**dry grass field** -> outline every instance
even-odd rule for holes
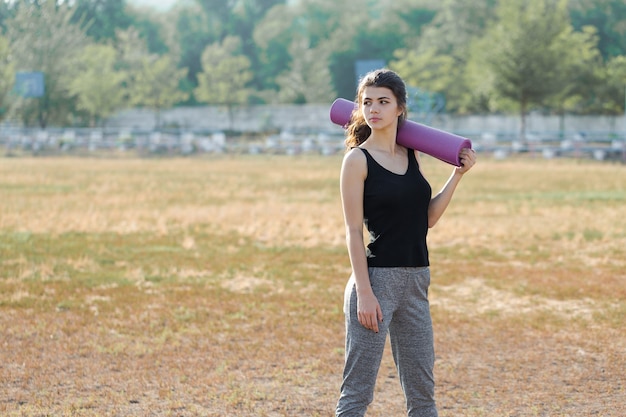
[[[340,156],[226,156],[194,159],[90,159],[86,158],[0,159],[0,416],[332,416],[342,370],[344,334],[341,297],[350,269],[345,248],[338,188]],[[435,330],[437,397],[441,417],[626,416],[626,166],[574,160],[513,159],[498,161],[482,156],[477,167],[466,176],[445,216],[429,235],[432,269],[431,304]],[[387,348],[369,417],[403,416],[403,395]],[[425,156],[424,170],[435,191],[442,186],[452,167]]]

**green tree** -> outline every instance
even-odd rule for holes
[[[387,61],[393,57],[393,52],[397,47],[397,40],[393,33],[393,28],[381,23],[384,9],[381,4],[371,9],[369,0],[358,0],[347,2],[338,2],[331,0],[303,0],[300,5],[297,32],[308,38],[310,48],[318,49],[328,56],[332,85],[338,96],[354,99],[355,89],[357,82],[355,70],[356,61],[373,59]]]
[[[13,14],[9,6],[9,3],[5,1],[0,1],[0,34],[4,34],[6,32],[7,26],[6,28],[6,23],[9,18],[13,17]]]
[[[116,68],[125,73],[124,83],[127,105],[145,107],[155,111],[155,123],[157,127],[161,125],[161,111],[174,105],[187,100],[189,93],[180,87],[186,78],[187,68],[177,68],[174,54],[159,55],[150,53],[145,40],[136,28],[132,27],[126,30],[118,30],[116,34],[115,48],[117,52],[117,61]]]
[[[555,51],[559,51],[559,75],[557,79],[558,86],[554,94],[548,98],[547,103],[560,117],[561,131],[564,131],[564,117],[566,112],[585,112],[583,106],[589,93],[599,81],[597,77],[598,71],[602,66],[602,57],[597,47],[598,43],[597,29],[592,26],[583,27],[581,32],[574,31],[573,27],[569,25],[555,42]]]
[[[491,27],[480,42],[480,49],[484,51],[484,70],[490,73],[489,77],[493,82],[493,89],[500,96],[518,103],[521,118],[520,135],[524,139],[526,132],[526,115],[529,108],[534,105],[540,105],[563,89],[563,71],[567,71],[571,54],[576,52],[568,49],[577,43],[568,35],[572,34],[566,7],[567,0],[555,2],[551,0],[510,0],[501,2],[498,8],[498,22]]]
[[[312,49],[308,47],[308,41],[304,38],[297,38],[292,41],[290,49],[291,56],[293,56],[289,70],[280,75],[277,79],[277,83],[279,87],[279,101],[283,102],[303,104],[306,103],[327,103],[336,98],[336,94],[332,87],[330,82],[332,78],[330,73],[327,54],[320,48]]]
[[[127,29],[132,23],[132,18],[127,14],[126,0],[74,0],[73,7],[72,23],[81,24],[86,30],[86,34],[96,41],[100,42],[108,40],[113,40],[117,29]]]
[[[617,115],[622,114],[626,111],[625,107],[626,96],[626,55],[613,57],[609,59],[599,72],[599,77],[601,81],[596,86],[593,92],[594,104],[593,108],[596,112]]]
[[[202,71],[201,55],[205,48],[210,44],[218,40],[209,24],[209,20],[206,14],[200,5],[193,4],[184,4],[176,8],[169,12],[169,18],[166,24],[166,28],[169,35],[167,39],[169,46],[170,54],[176,56],[178,66],[188,68],[188,73],[186,79],[182,84],[181,88],[189,94],[189,101],[195,104],[195,97],[192,90],[198,85],[197,74]]]
[[[440,5],[434,18],[422,28],[422,35],[416,42],[396,51],[394,56],[395,60],[392,64],[403,76],[408,77],[409,84],[424,90],[443,94],[446,99],[446,110],[458,113],[466,113],[486,110],[483,96],[475,94],[475,90],[469,88],[465,71],[474,54],[469,51],[473,41],[483,36],[487,27],[495,18],[494,13],[496,0],[482,0],[469,2],[462,0],[444,0]]]
[[[381,17],[381,22],[392,30],[398,38],[395,44],[388,45],[395,49],[414,44],[420,40],[426,27],[431,23],[437,14],[439,6],[439,2],[430,0],[391,0],[388,4],[384,4]]]
[[[166,41],[165,24],[166,17],[161,12],[150,9],[142,8],[127,7],[127,13],[131,21],[130,26],[137,30],[141,38],[145,41],[148,51],[155,54],[162,55],[169,52],[169,46]]]
[[[0,34],[0,121],[3,119],[8,110],[10,99],[10,94],[13,86],[14,76],[13,66],[9,60],[9,55],[10,53],[8,40]]]
[[[197,2],[203,9],[208,21],[208,24],[212,31],[214,39],[221,41],[228,36],[237,36],[247,41],[242,43],[242,49],[245,54],[252,52],[249,48],[252,44],[247,44],[248,40],[252,40],[252,34],[256,25],[271,8],[277,5],[286,4],[286,0],[197,0]]]
[[[202,72],[202,54],[207,46],[221,42],[228,36],[235,36],[241,39],[241,54],[247,57],[252,68],[254,68],[252,82],[257,91],[261,91],[268,85],[274,85],[273,79],[277,73],[270,70],[266,70],[261,62],[260,51],[253,39],[255,28],[272,7],[286,3],[286,0],[199,0],[192,2],[180,3],[168,13],[164,23],[165,33],[164,38],[170,52],[177,57],[179,67],[185,67],[189,69],[187,78],[180,88],[191,94],[198,85],[198,73]],[[195,105],[197,96],[190,94],[189,103]]]
[[[353,98],[356,83],[355,62],[360,59],[378,59],[387,62],[393,58],[394,51],[418,37],[423,27],[434,16],[436,2],[428,0],[383,0],[375,2],[368,0],[359,0],[348,2],[338,2],[331,0],[303,0],[293,4],[275,6],[266,13],[264,19],[256,26],[253,38],[258,47],[262,73],[266,74],[264,88],[277,89],[278,78],[272,80],[271,74],[279,74],[281,87],[290,86],[288,91],[278,93],[283,101],[290,99],[300,102],[304,100],[304,95],[295,92],[297,76],[288,72],[301,65],[294,60],[313,54],[324,58],[330,70],[324,76],[330,75],[330,90],[339,96]]]
[[[257,25],[262,21],[264,16],[276,5],[283,5],[287,2],[284,0],[240,0],[234,3],[229,14],[231,21],[228,28],[228,35],[237,37],[241,39],[241,51],[249,60],[251,65],[253,78],[249,83],[256,89],[261,89],[266,83],[263,72],[258,71],[261,61],[259,56],[260,52],[254,41],[254,32]]]
[[[286,4],[286,0],[199,0],[183,4],[172,12],[173,16],[170,20],[176,27],[173,38],[176,51],[180,58],[179,65],[189,68],[188,82],[184,87],[190,91],[198,85],[197,74],[202,71],[201,57],[206,47],[212,44],[222,42],[227,36],[234,36],[241,39],[241,54],[248,58],[252,71],[253,79],[250,84],[258,91],[275,86],[274,77],[279,73],[265,68],[262,55],[264,51],[260,49],[254,40],[255,29],[263,19],[270,9]]]
[[[570,0],[570,10],[572,24],[576,30],[580,31],[586,26],[592,26],[596,28],[598,33],[598,47],[603,57],[607,60],[614,56],[626,55],[626,2],[623,0]]]
[[[232,33],[232,10],[238,2],[237,0],[197,0],[198,5],[200,6],[207,21],[207,27],[210,31],[212,40],[217,41],[222,39]]]
[[[140,37],[139,31],[132,27],[125,30],[118,29],[116,32],[116,37],[114,42],[114,46],[117,53],[116,65],[116,69],[122,71],[126,74],[125,80],[123,84],[126,95],[126,100],[127,104],[132,105],[131,94],[138,78],[144,67],[144,60],[153,59],[147,48],[145,40]]]
[[[130,72],[135,72],[140,70],[143,58],[150,55],[145,40],[141,38],[139,31],[132,27],[125,30],[117,29],[114,45],[118,55],[118,64],[121,68]]]
[[[496,72],[492,71],[489,64],[493,51],[490,50],[493,41],[486,35],[479,39],[474,39],[468,47],[468,61],[461,67],[463,88],[467,91],[461,97],[461,104],[458,111],[465,113],[483,113],[504,112],[511,113],[518,112],[519,106],[515,97],[512,98],[504,95],[498,94],[495,87],[496,81]]]
[[[437,13],[433,19],[423,30],[423,36],[419,41],[419,47],[426,50],[434,48],[437,52],[452,56],[463,62],[467,61],[467,50],[472,40],[481,37],[495,17],[495,10],[499,0],[476,0],[469,2],[465,0],[443,0]]]
[[[133,73],[134,80],[130,87],[130,104],[139,106],[151,109],[155,111],[156,119],[156,126],[159,127],[161,123],[161,111],[187,99],[187,93],[180,90],[179,86],[182,80],[186,76],[187,70],[186,68],[179,69],[169,55],[158,56],[154,55],[141,56],[139,70]]]
[[[430,49],[419,52],[416,50],[400,50],[396,51],[396,56],[397,60],[391,62],[390,67],[403,77],[407,85],[414,87],[433,93],[439,93],[445,96],[452,102],[455,109],[459,108],[458,102],[453,101],[458,97],[463,95],[464,86],[463,81],[463,68],[457,64],[457,60],[453,56],[444,54],[438,54],[435,49]]]
[[[69,92],[77,96],[77,108],[84,111],[91,116],[91,126],[97,125],[121,107],[126,99],[123,84],[126,79],[126,73],[116,69],[117,58],[115,49],[109,45],[89,45],[83,51],[78,61],[78,72],[69,85]]]
[[[41,5],[25,3],[20,4],[14,17],[7,22],[7,31],[11,46],[11,56],[17,71],[40,71],[44,73],[45,81],[45,92],[43,97],[32,99],[20,99],[16,105],[24,123],[28,125],[36,122],[40,127],[45,128],[50,122],[62,124],[68,123],[74,108],[71,96],[68,92],[68,84],[75,72],[75,59],[87,42],[85,32],[77,25],[71,23],[72,11],[65,3],[57,4],[53,0],[43,1]]]
[[[196,99],[201,102],[211,104],[228,106],[231,129],[233,125],[233,110],[235,106],[247,103],[251,93],[248,85],[253,77],[250,67],[250,60],[241,53],[241,40],[236,37],[226,37],[223,42],[209,45],[202,54],[202,62],[203,72],[198,74],[198,86],[195,90]]]
[[[296,35],[296,16],[294,12],[294,7],[282,5],[278,5],[269,10],[265,16],[256,26],[253,35],[253,39],[257,47],[259,63],[259,76],[263,81],[261,88],[274,91],[278,89],[276,74],[284,73],[289,68],[292,58],[290,51],[290,45],[292,40]]]

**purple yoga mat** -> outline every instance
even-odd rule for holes
[[[408,148],[418,150],[443,161],[456,166],[461,166],[459,155],[460,151],[464,148],[471,148],[472,145],[469,139],[434,128],[408,120],[406,120],[403,125],[399,128],[397,138],[397,143]],[[331,105],[330,112],[330,118],[332,122],[345,128],[350,121],[352,112],[356,105],[354,102],[345,99],[339,98]]]

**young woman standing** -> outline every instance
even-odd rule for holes
[[[344,294],[344,311],[346,319],[346,350],[341,393],[336,409],[336,417],[363,417],[373,398],[374,387],[388,332],[402,388],[406,398],[408,417],[437,417],[434,396],[434,341],[428,298],[430,279],[428,251],[426,241],[428,228],[433,227],[446,209],[461,178],[476,162],[474,150],[464,148],[460,154],[461,167],[456,168],[440,192],[432,198],[431,189],[420,169],[418,152],[396,144],[397,129],[406,119],[407,112],[405,83],[391,70],[377,70],[362,77],[357,92],[357,105],[347,129],[346,145],[349,149],[343,160],[340,182],[347,246],[353,271]],[[364,245],[363,224],[369,232],[369,245]]]

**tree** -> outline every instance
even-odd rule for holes
[[[0,34],[4,34],[6,31],[6,23],[9,18],[13,16],[13,15],[10,8],[9,7],[9,3],[5,1],[0,1]]]
[[[264,81],[263,87],[272,90],[278,90],[280,102],[306,102],[304,91],[307,85],[297,85],[307,78],[312,78],[298,73],[304,61],[314,56],[319,56],[328,68],[324,72],[328,86],[323,88],[325,92],[338,90],[337,86],[348,86],[344,89],[351,98],[354,94],[354,71],[355,37],[360,26],[356,21],[365,23],[367,14],[366,10],[358,6],[365,6],[366,0],[359,0],[357,4],[350,2],[339,3],[327,0],[318,1],[306,0],[293,5],[278,5],[269,10],[262,21],[256,25],[254,36]],[[314,66],[320,71],[321,63],[317,62]],[[381,39],[383,33],[379,32],[375,34]]]
[[[123,71],[126,75],[123,85],[126,93],[126,102],[130,105],[135,104],[131,99],[131,95],[133,88],[136,84],[137,79],[143,70],[144,64],[144,60],[151,59],[151,55],[148,51],[145,40],[141,38],[139,32],[132,27],[125,30],[117,29],[114,45],[117,54],[116,65],[116,69]]]
[[[434,18],[423,26],[421,37],[405,48],[395,51],[393,65],[403,76],[408,78],[408,83],[418,88],[444,95],[446,99],[446,110],[459,113],[466,113],[485,110],[482,96],[475,94],[475,90],[468,88],[465,70],[473,55],[470,51],[470,46],[474,40],[482,37],[489,24],[494,20],[495,0],[486,0],[469,2],[462,0],[444,0],[440,5]]]
[[[188,93],[180,88],[188,72],[187,68],[178,68],[175,62],[175,57],[170,54],[160,56],[149,52],[145,40],[141,38],[139,33],[134,27],[127,30],[118,30],[116,37],[116,49],[118,53],[118,67],[126,73],[124,84],[126,88],[128,104],[149,108],[155,111],[156,127],[160,126],[161,111],[188,99]]]
[[[234,36],[241,39],[241,54],[246,56],[254,70],[252,84],[258,91],[275,86],[274,78],[279,72],[264,68],[263,58],[261,55],[264,51],[260,49],[254,40],[256,28],[271,8],[286,5],[286,0],[198,0],[193,3],[182,4],[173,11],[170,26],[175,26],[170,44],[170,49],[175,49],[177,54],[180,58],[179,66],[189,67],[188,81],[184,87],[190,92],[198,85],[197,74],[202,71],[201,56],[207,46],[212,44],[222,42],[227,36]],[[263,94],[258,94],[260,101]]]
[[[595,87],[593,91],[594,101],[594,110],[597,112],[617,115],[626,112],[625,106],[626,96],[626,55],[622,56],[617,56],[609,59],[599,72],[600,81]]]
[[[286,4],[286,0],[196,0],[202,8],[208,20],[208,24],[212,31],[215,39],[220,41],[229,36],[237,36],[242,39],[251,40],[255,25],[262,19],[269,9],[276,5]],[[245,54],[251,52],[248,47],[253,45],[248,45],[244,42],[241,47]]]
[[[296,35],[295,25],[296,17],[293,11],[293,7],[282,5],[278,5],[271,9],[265,16],[256,26],[253,35],[253,39],[256,45],[260,64],[258,70],[259,76],[263,81],[262,89],[274,90],[278,89],[276,74],[284,73],[289,68],[292,58],[289,48],[292,40]]]
[[[149,52],[160,55],[165,54],[169,52],[169,47],[164,37],[165,28],[164,19],[162,13],[151,9],[141,9],[129,8],[128,15],[131,22],[130,25],[137,30],[141,38],[145,40]]]
[[[331,85],[331,76],[328,64],[328,56],[321,48],[312,49],[308,47],[308,41],[303,38],[297,38],[293,40],[290,50],[293,59],[289,70],[282,74],[277,79],[277,83],[279,87],[279,101],[284,102],[297,103],[301,104],[308,103],[328,103],[337,97]]]
[[[561,131],[564,131],[564,117],[566,111],[581,111],[580,106],[584,105],[587,95],[599,81],[597,77],[598,69],[602,67],[602,57],[597,47],[598,43],[597,29],[592,26],[586,26],[579,32],[574,31],[574,28],[570,25],[562,32],[560,37],[555,41],[556,45],[554,50],[560,51],[559,76],[556,80],[558,86],[554,94],[548,98],[547,104],[558,113],[560,117]]]
[[[221,40],[229,34],[232,34],[231,28],[232,26],[232,8],[239,2],[236,0],[196,0],[202,9],[204,17],[207,19],[207,29],[211,31],[211,35],[213,40],[217,41]]]
[[[91,116],[91,126],[97,125],[122,106],[125,99],[125,93],[123,84],[126,79],[126,73],[116,69],[116,51],[111,45],[89,45],[83,51],[78,61],[78,73],[69,84],[69,92],[77,96],[77,109],[83,110]]]
[[[488,62],[491,58],[493,52],[490,48],[493,41],[486,35],[481,38],[473,40],[468,46],[468,60],[461,70],[463,74],[462,78],[463,86],[467,93],[462,95],[459,110],[462,112],[473,113],[471,112],[489,113],[498,112],[519,113],[519,106],[515,97],[513,98],[499,94],[496,90],[496,72],[492,71]]]
[[[134,73],[134,81],[131,85],[130,90],[130,104],[150,108],[156,112],[156,126],[160,127],[160,115],[162,110],[172,107],[175,104],[187,99],[187,94],[179,89],[179,85],[188,72],[186,68],[179,69],[169,55],[158,56],[154,55],[150,55],[141,57],[141,65],[139,71]]]
[[[576,30],[580,31],[586,26],[592,26],[596,28],[598,32],[598,47],[605,61],[616,56],[626,55],[626,3],[622,0],[571,0],[571,4],[570,11],[572,24]]]
[[[7,22],[7,30],[11,45],[11,53],[16,71],[43,71],[45,82],[45,92],[42,98],[22,99],[18,101],[17,106],[25,124],[37,123],[42,129],[52,122],[64,124],[68,122],[74,108],[72,99],[67,89],[70,80],[75,72],[75,59],[87,42],[85,32],[77,25],[71,23],[72,12],[66,3],[58,4],[51,0],[42,0],[41,5],[34,3],[20,3],[15,16]]]
[[[14,72],[13,67],[9,60],[9,44],[7,39],[0,34],[0,121],[2,120],[7,112],[9,104],[10,94],[13,86]]]
[[[250,91],[247,87],[253,77],[251,72],[249,59],[241,53],[241,40],[236,37],[226,37],[223,42],[209,45],[202,54],[202,64],[203,72],[198,74],[198,87],[194,90],[197,99],[201,102],[227,106],[229,113],[231,128],[233,124],[233,108],[238,105],[245,104],[250,96]]]
[[[457,97],[463,94],[458,87],[463,84],[463,68],[457,65],[456,59],[449,55],[436,53],[435,49],[431,49],[420,52],[413,50],[408,51],[404,50],[395,51],[397,60],[391,62],[390,67],[401,75],[408,86],[415,87],[430,93],[439,93],[445,96],[452,102],[454,107],[458,109],[459,105],[455,101]]]
[[[86,34],[96,41],[101,42],[115,39],[115,34],[117,29],[127,29],[132,23],[132,18],[127,14],[126,0],[74,0],[73,7],[72,23],[81,24],[86,30]]]
[[[480,42],[481,48],[484,52],[484,70],[490,73],[494,91],[500,96],[517,102],[521,118],[520,131],[521,139],[526,137],[526,113],[531,105],[540,105],[563,88],[563,73],[572,54],[577,52],[570,49],[576,42],[572,41],[570,26],[566,6],[566,0],[560,0],[556,3],[550,0],[512,0],[501,2],[498,8],[498,22],[491,27]]]
[[[437,1],[427,0],[415,1],[417,0],[393,0],[383,6],[381,20],[383,24],[392,29],[398,38],[399,43],[394,45],[396,49],[417,43],[422,36],[426,27],[431,23],[437,14],[439,6]],[[469,6],[466,2],[465,6],[467,10]]]
[[[145,40],[141,38],[140,33],[136,29],[131,27],[125,30],[116,29],[116,35],[114,43],[114,46],[118,54],[118,63],[120,67],[130,73],[139,71],[141,69],[143,57],[150,55]]]
[[[202,71],[201,55],[205,48],[210,44],[218,40],[209,24],[209,20],[204,11],[199,5],[192,4],[190,5],[184,4],[168,13],[172,14],[168,21],[169,43],[170,53],[178,57],[178,66],[188,68],[188,72],[186,80],[182,83],[182,90],[189,93],[189,101],[195,104],[195,97],[192,93],[198,83],[197,78],[197,74]]]
[[[419,48],[428,50],[434,48],[437,52],[456,57],[463,63],[467,61],[467,49],[472,40],[481,37],[489,25],[495,18],[494,14],[498,0],[481,0],[469,2],[465,0],[443,0],[439,10],[431,22],[423,29],[423,37],[419,41]]]
[[[380,25],[382,7],[370,8],[367,0],[356,0],[348,2],[338,2],[331,0],[303,0],[300,5],[298,29],[299,33],[308,38],[310,47],[324,52],[328,57],[333,90],[341,97],[354,98],[355,88],[358,81],[355,69],[356,61],[373,59],[386,61],[391,58],[395,47],[395,40],[389,36],[388,28]]]
[[[257,89],[261,89],[266,83],[262,72],[258,71],[260,64],[259,50],[254,42],[254,32],[256,27],[263,19],[270,9],[277,5],[286,5],[286,0],[240,0],[233,3],[229,14],[230,22],[227,28],[229,36],[235,36],[242,40],[241,47],[242,54],[248,58],[253,69],[252,74],[253,78],[249,83]]]

